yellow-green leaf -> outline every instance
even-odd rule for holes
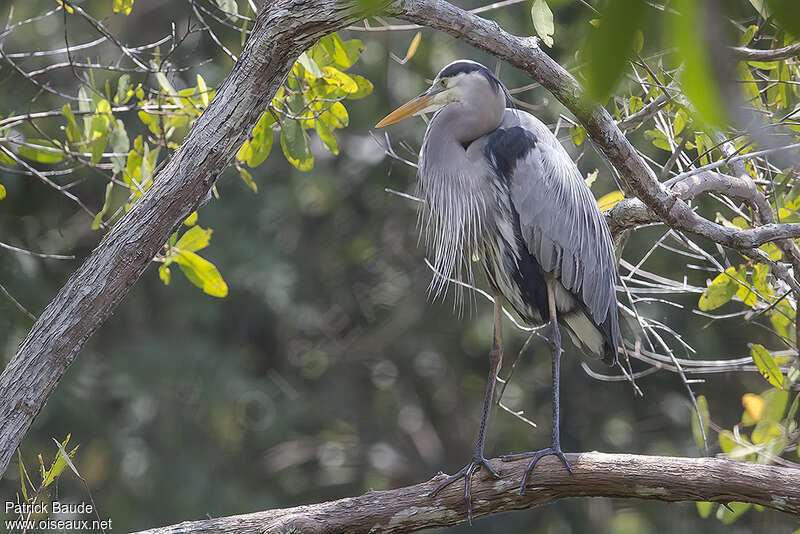
[[[182,251],[187,251],[192,252],[200,250],[208,246],[213,230],[211,229],[204,229],[199,226],[193,226],[182,235],[174,246]]]
[[[732,523],[752,506],[751,503],[733,502],[728,503],[729,508],[722,506],[718,508],[716,516],[723,524],[730,524]]]
[[[6,196],[6,188],[3,186],[5,185],[0,184],[0,200],[4,199]]]
[[[66,133],[68,141],[72,143],[78,143],[81,139],[81,132],[78,126],[73,113],[69,104],[65,104],[62,108],[62,114],[67,120]]]
[[[350,76],[331,66],[325,66],[323,70],[326,81],[339,87],[344,92],[349,94],[357,92],[359,88],[355,81]]]
[[[576,147],[580,146],[584,142],[586,138],[586,131],[584,127],[580,125],[570,127],[570,135],[573,142]]]
[[[240,166],[238,169],[240,176],[245,183],[253,192],[257,193],[258,189],[257,185],[254,181],[251,174],[244,168]]]
[[[534,0],[531,9],[531,15],[534,27],[538,35],[548,47],[552,47],[554,43],[553,37],[554,31],[554,27],[553,14],[545,0]]]
[[[286,119],[283,123],[281,130],[281,145],[285,156],[288,161],[299,170],[306,171],[313,168],[313,156],[309,147],[307,135],[297,120],[290,119]]]
[[[751,355],[762,376],[772,385],[779,388],[783,388],[784,382],[784,377],[780,369],[771,354],[760,344],[752,344],[750,347],[751,351]]]
[[[765,403],[763,398],[756,394],[748,393],[743,395],[742,400],[742,404],[751,420],[756,424],[760,419]]]
[[[198,219],[198,212],[194,211],[185,219],[183,224],[187,226],[192,226],[196,224]]]
[[[737,270],[733,267],[729,267],[726,271],[717,275],[699,299],[698,306],[701,311],[709,311],[720,307],[731,300],[738,290],[739,285],[735,280]]]
[[[33,138],[25,140],[25,144],[19,145],[18,150],[20,155],[30,160],[42,163],[55,163],[63,161],[65,154],[61,149],[52,142],[46,139],[40,139]]]
[[[619,190],[608,193],[604,195],[597,201],[600,208],[603,212],[607,211],[613,208],[619,202],[624,199],[624,193]]]
[[[97,213],[93,220],[91,227],[92,230],[97,230],[100,226],[103,217],[109,208],[114,182],[109,181],[107,185],[105,190],[104,203],[101,210]]]
[[[315,120],[315,127],[320,138],[327,149],[335,155],[339,155],[338,143],[331,130],[325,123],[320,120]]]
[[[739,42],[740,46],[744,46],[750,43],[755,35],[756,31],[758,30],[758,26],[754,25],[750,25],[746,30]]]
[[[709,517],[713,507],[713,502],[701,501],[696,503],[697,511],[701,518],[705,518]]]
[[[113,7],[113,12],[118,13],[122,13],[126,15],[126,16],[130,14],[134,1],[135,0],[114,0]]]
[[[221,297],[225,297],[228,292],[228,288],[214,264],[203,258],[193,252],[186,251],[182,251],[177,254],[175,259],[182,271],[192,283],[201,288],[206,293],[212,296]]]
[[[170,267],[165,264],[161,264],[158,269],[159,277],[166,287],[170,282],[171,274]]]
[[[228,15],[228,20],[235,20],[238,15],[238,5],[236,0],[216,0],[216,3],[220,10],[224,12]]]
[[[692,433],[698,449],[704,450],[705,446],[704,435],[708,437],[708,432],[710,417],[707,400],[702,394],[696,398],[697,412],[692,412],[691,417]],[[702,421],[702,430],[701,428],[697,413],[698,411]]]
[[[74,9],[69,5],[65,3],[61,0],[56,0],[66,11],[67,13],[72,14],[74,13]]]

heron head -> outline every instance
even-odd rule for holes
[[[429,112],[433,112],[452,102],[462,102],[475,107],[482,105],[483,98],[487,96],[496,98],[501,92],[502,84],[491,71],[479,63],[467,60],[458,60],[447,65],[438,73],[430,88],[415,98],[399,107],[375,125],[379,128],[393,124],[411,116]]]

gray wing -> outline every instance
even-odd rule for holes
[[[535,136],[534,146],[516,162],[509,183],[511,201],[519,215],[521,233],[529,251],[537,260],[542,270],[557,278],[568,291],[581,302],[585,310],[608,343],[605,359],[615,361],[619,328],[614,283],[616,276],[614,247],[610,232],[598,205],[573,161],[557,139],[543,123],[528,113],[516,110],[507,110],[500,128],[511,128],[518,126]]]

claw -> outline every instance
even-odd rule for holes
[[[484,457],[475,458],[467,465],[455,474],[447,476],[435,489],[427,494],[428,497],[434,497],[444,488],[461,478],[465,478],[465,487],[464,498],[467,508],[468,522],[472,525],[471,488],[471,479],[473,474],[483,466],[491,473],[493,477],[497,479],[501,478],[497,472]]]
[[[522,495],[526,486],[529,475],[540,459],[546,456],[553,455],[558,457],[562,462],[568,471],[573,475],[573,471],[565,455],[560,448],[552,446],[542,450],[518,454],[501,456],[502,461],[506,462],[513,461],[525,458],[531,458],[522,478],[519,493]]]

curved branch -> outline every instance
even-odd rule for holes
[[[502,475],[500,480],[485,478],[482,470],[473,480],[473,513],[475,517],[511,510],[524,509],[566,497],[615,497],[657,500],[668,502],[684,501],[747,502],[800,516],[800,469],[770,466],[712,458],[688,458],[611,454],[590,452],[566,454],[575,473],[571,476],[556,458],[547,457],[538,464],[532,477],[536,485],[519,495],[519,482],[527,465],[527,460],[507,463],[495,459],[490,463]],[[371,491],[361,496],[279,510],[270,510],[243,515],[185,522],[175,525],[142,531],[137,534],[184,534],[201,532],[205,534],[233,533],[237,534],[276,533],[319,534],[333,532],[388,534],[412,532],[423,529],[461,524],[467,521],[462,486],[455,484],[445,489],[435,499],[427,496],[444,474],[425,483],[386,491]]]
[[[800,43],[794,43],[794,44],[775,49],[754,49],[746,47],[733,47],[732,49],[734,54],[738,60],[753,61],[774,61],[786,59],[800,55]]]

